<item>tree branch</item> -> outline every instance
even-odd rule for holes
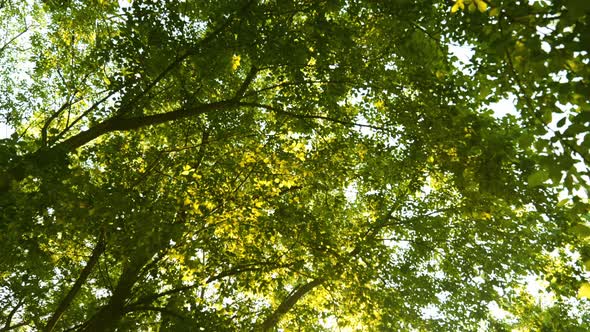
[[[60,143],[56,147],[65,151],[72,151],[107,133],[118,131],[128,131],[151,125],[155,125],[177,120],[194,116],[217,110],[225,109],[237,104],[232,101],[220,101],[189,108],[183,108],[170,112],[138,117],[126,118],[115,117],[104,121],[93,127],[70,138]]]
[[[305,284],[294,289],[288,297],[284,299],[274,312],[262,323],[261,328],[262,331],[268,331],[274,328],[281,318],[285,314],[304,296],[310,292],[315,288],[323,283],[326,280],[323,278],[317,278]]]
[[[162,123],[203,113],[196,111],[192,115],[190,110],[182,109],[177,111],[168,113],[149,116],[132,118],[128,119],[114,118],[109,119],[85,132],[83,132],[59,144],[63,147],[67,147],[70,150],[76,149],[103,134],[112,131],[122,131],[134,129],[149,125]],[[196,53],[193,51],[188,51],[173,61],[153,80],[149,83],[142,93],[134,98],[129,102],[121,106],[124,108],[128,107],[144,96],[164,78],[169,73],[187,58]],[[214,30],[199,42],[199,46],[209,42],[230,25],[233,20],[237,15],[233,15],[224,21],[218,28]],[[248,86],[254,78],[258,70],[253,66],[251,70],[238,92],[237,97],[241,98]],[[251,0],[239,9],[237,14],[244,13],[255,1]],[[84,115],[108,98],[111,94],[92,106],[84,114]],[[132,121],[137,121],[139,125],[133,126]],[[120,114],[124,114],[129,110],[124,110]],[[115,128],[122,128],[109,130],[111,126]],[[93,133],[91,132],[93,128],[96,128]],[[76,120],[68,129],[75,124]],[[208,104],[213,105],[218,103]]]
[[[322,277],[318,277],[304,285],[300,286],[293,290],[289,296],[283,300],[277,309],[262,323],[261,328],[262,331],[268,331],[273,329],[280,320],[297,302],[300,299],[316,287],[326,282],[328,280]],[[392,218],[391,214],[396,207],[392,207],[384,216],[382,221],[377,225],[370,227],[365,234],[361,237],[361,241],[350,251],[346,253],[346,256],[339,255],[337,254],[338,257],[343,257],[332,269],[338,275],[342,273],[341,269],[360,253],[366,243],[375,237],[378,233],[380,229],[386,226],[388,221]]]
[[[21,298],[17,304],[11,311],[8,316],[7,316],[5,325],[0,331],[7,331],[10,329],[18,327],[16,326],[10,326],[12,319],[18,310],[23,304],[24,302],[24,298]]]
[[[300,85],[325,84],[350,84],[355,83],[354,81],[336,80],[305,80],[301,81],[287,81],[275,84],[261,88],[257,90],[251,91],[243,96],[249,96],[258,94],[258,93],[278,88]]]
[[[43,147],[47,147],[48,140],[47,136],[47,132],[52,121],[56,119],[66,108],[70,107],[73,103],[73,96],[71,96],[65,103],[46,120],[41,130],[41,133],[42,139],[41,139]]]
[[[261,270],[265,267],[274,264],[274,262],[262,262],[260,263],[254,263],[237,266],[235,267],[208,278],[205,282],[208,283],[230,276],[236,275],[244,272],[248,272]],[[203,286],[198,283],[197,284],[189,285],[176,288],[167,291],[142,297],[133,303],[128,305],[127,307],[133,307],[148,304],[154,301],[159,298],[192,289],[196,287]],[[273,268],[279,268],[290,267],[296,263],[290,263],[288,264],[281,264]]]
[[[287,111],[269,105],[251,102],[239,102],[236,106],[252,107],[256,107],[266,109],[271,111],[275,113],[293,117],[301,119],[315,119],[324,120],[335,123],[341,124],[347,126],[351,126],[368,128],[376,130],[385,131],[390,131],[387,128],[368,124],[363,124],[350,121],[347,121],[321,115],[308,114],[304,114]]]
[[[43,331],[48,332],[52,331],[61,317],[65,312],[80,290],[82,286],[86,281],[97,263],[99,258],[105,250],[106,246],[104,237],[101,235],[97,244],[93,250],[92,254],[78,278],[66,296],[60,303],[45,327]]]
[[[149,252],[138,249],[142,252],[131,256],[134,257],[124,266],[116,286],[107,304],[99,309],[79,330],[87,332],[94,331],[114,331],[116,327],[125,315],[125,309],[127,301],[131,297],[133,288],[140,278],[140,273],[141,269],[148,261],[151,256]]]
[[[54,138],[53,139],[51,143],[58,141],[61,137],[62,137],[75,125],[81,120],[94,110],[101,104],[116,93],[119,90],[114,90],[110,92],[106,95],[106,96],[97,101],[86,110],[71,123]]]
[[[139,94],[135,96],[130,100],[125,103],[125,104],[121,107],[127,111],[131,111],[130,105],[134,105],[142,98],[146,95],[163,79],[174,69],[179,65],[186,59],[191,55],[191,52],[186,52],[186,53],[177,58],[173,61],[155,78],[150,82],[148,84]],[[124,112],[120,114],[125,114]]]
[[[1,47],[0,48],[0,56],[4,52],[9,45],[21,36],[28,31],[29,27],[27,26],[25,29],[12,38]]]
[[[124,310],[125,312],[126,313],[138,311],[155,311],[184,320],[187,318],[171,310],[164,308],[152,306],[136,306],[134,307],[128,307]]]
[[[244,81],[238,90],[234,98],[236,100],[240,100],[244,95],[249,86],[256,77],[257,72],[258,74],[258,69],[254,66],[252,66]]]

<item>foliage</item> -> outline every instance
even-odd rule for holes
[[[590,257],[588,188],[590,91],[590,7],[585,0],[529,1],[502,0],[412,1],[327,0],[323,1],[149,1],[1,1],[1,121],[15,132],[0,142],[0,330],[49,331],[312,330],[475,330],[479,329],[590,330],[588,288]],[[489,105],[506,98],[515,100],[516,114],[497,115]],[[459,65],[452,44],[474,51],[470,62]],[[526,290],[530,278],[546,288],[536,297]]]

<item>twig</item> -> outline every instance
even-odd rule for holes
[[[12,38],[0,48],[0,55],[2,55],[2,54],[9,45],[25,33],[29,30],[29,26],[27,26],[24,30]]]
[[[278,108],[270,105],[263,104],[252,102],[239,102],[236,106],[255,107],[266,109],[275,112],[275,113],[298,118],[303,119],[314,119],[325,120],[331,122],[337,123],[348,126],[364,127],[376,130],[389,132],[390,130],[384,127],[376,126],[368,124],[363,124],[350,121],[347,121],[321,115],[308,114],[304,114],[287,111]]]

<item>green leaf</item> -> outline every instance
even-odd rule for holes
[[[542,114],[542,120],[544,123],[545,124],[549,124],[552,122],[553,114],[553,110],[551,109],[546,109]]]
[[[543,183],[549,179],[549,172],[545,170],[540,170],[535,172],[527,177],[527,182],[530,187],[534,187],[542,185]]]
[[[529,148],[533,142],[535,138],[533,134],[526,132],[525,131],[519,138],[518,142],[520,147],[523,148]]]
[[[570,231],[577,236],[583,239],[589,237],[590,235],[590,227],[585,224],[580,223],[576,225],[572,227],[571,227]]]

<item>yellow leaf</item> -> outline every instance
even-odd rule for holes
[[[572,59],[569,59],[565,61],[568,67],[575,73],[579,72],[581,68],[581,66],[579,66],[578,62]]]
[[[255,218],[261,215],[261,213],[258,209],[254,208],[251,208],[251,215],[254,219]]]
[[[188,165],[185,165],[183,168],[183,172],[182,170],[181,175],[185,175],[183,176],[189,175],[191,171],[193,171],[192,167]]]
[[[179,263],[183,263],[184,261],[184,256],[176,252],[173,252],[168,255],[168,256],[170,259],[178,261]]]
[[[451,9],[451,13],[454,13],[458,11],[458,9],[464,9],[464,5],[463,0],[456,0],[456,1],[452,8]]]
[[[200,215],[202,214],[200,210],[199,205],[196,201],[192,206],[194,213],[198,214],[196,215]]]
[[[489,17],[490,16],[494,17],[499,15],[500,13],[500,9],[496,7],[497,8],[492,8],[489,13]]]
[[[578,291],[578,298],[590,298],[590,283],[588,282],[586,282],[582,284]]]
[[[492,217],[492,215],[490,213],[486,212],[482,212],[481,215],[482,218],[486,220],[490,220]]]
[[[191,201],[189,197],[186,197],[184,201],[184,205],[190,205],[191,203]]]
[[[475,12],[476,8],[477,10],[477,5],[476,7],[475,3],[470,3],[468,7],[469,12]]]
[[[186,272],[188,273],[183,273],[182,276],[181,280],[184,282],[190,282],[194,280],[194,275],[193,277],[192,273]]]
[[[236,69],[240,66],[241,56],[237,55],[234,55],[233,54],[231,63],[232,61],[231,67],[233,71],[238,70]]]
[[[487,3],[482,0],[475,0],[475,2],[479,11],[483,13],[484,12],[486,11],[488,7]]]
[[[301,161],[305,161],[305,153],[303,152],[299,152],[294,155]]]

